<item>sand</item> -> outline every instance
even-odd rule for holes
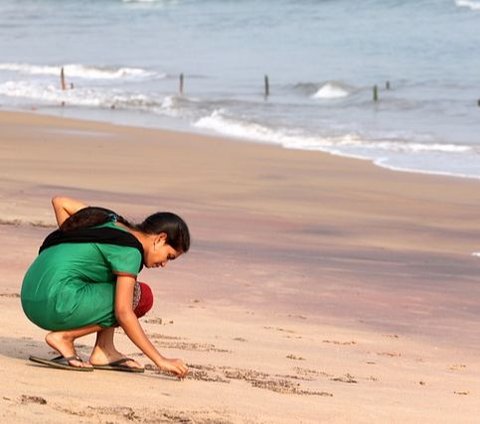
[[[365,161],[347,159],[316,152],[288,150],[272,146],[183,133],[135,128],[22,113],[0,112],[0,257],[2,272],[0,279],[0,419],[9,423],[129,423],[453,423],[477,423],[480,406],[479,261],[472,253],[480,251],[480,181],[388,171]],[[42,339],[46,333],[29,322],[23,314],[18,295],[24,273],[43,239],[55,226],[49,198],[58,194],[76,197],[90,204],[109,207],[134,220],[158,210],[173,210],[188,220],[193,238],[192,250],[163,270],[145,270],[139,279],[150,282],[157,298],[153,309],[141,322],[163,355],[182,358],[190,365],[191,375],[184,382],[156,372],[120,329],[116,338],[119,349],[148,366],[145,375],[100,371],[85,374],[46,368],[27,361],[29,354],[44,356],[53,354]],[[94,337],[79,340],[78,351],[87,358]]]

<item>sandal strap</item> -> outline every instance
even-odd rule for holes
[[[76,360],[83,363],[84,362],[78,355],[74,355],[67,357],[62,356],[64,355],[60,355],[51,359],[53,360],[51,361],[62,362],[66,362],[68,363],[73,360]]]
[[[125,357],[115,361],[108,364],[111,365],[120,365],[125,363],[129,361],[135,361],[131,358]]]
[[[77,355],[71,355],[73,356],[65,357],[64,358],[65,360],[69,362],[69,361],[74,360],[76,360],[83,363],[84,362],[82,358],[81,358]]]

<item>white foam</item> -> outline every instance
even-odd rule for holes
[[[472,256],[476,257],[480,257],[480,252],[474,252],[473,251]]]
[[[478,2],[470,0],[455,0],[455,4],[460,7],[464,7],[468,8],[472,10],[480,10],[480,2]]]
[[[193,125],[198,128],[208,129],[228,136],[255,141],[276,144],[292,149],[315,150],[321,150],[327,152],[341,140],[334,138],[312,137],[306,136],[298,132],[281,128],[277,129],[272,129],[254,122],[247,122],[228,117],[226,111],[222,109],[217,109],[208,116],[203,117],[197,120]],[[346,139],[355,135],[347,135],[341,138]]]
[[[464,153],[472,150],[471,146],[449,144],[429,143],[419,143],[396,141],[369,141],[365,142],[362,142],[362,147],[377,150],[379,149],[399,153],[413,153],[432,152],[455,153]]]
[[[228,136],[262,142],[277,144],[290,149],[317,150],[341,156],[372,161],[376,165],[393,170],[399,171],[454,176],[468,178],[480,178],[475,174],[465,174],[457,172],[445,172],[438,170],[431,170],[406,166],[398,166],[392,165],[392,159],[407,157],[411,155],[418,155],[428,158],[424,155],[443,155],[446,159],[453,155],[460,155],[471,152],[473,147],[462,145],[431,143],[412,143],[400,141],[382,141],[366,140],[354,133],[350,133],[339,136],[324,137],[320,136],[308,136],[297,131],[286,129],[272,129],[257,123],[237,120],[227,116],[226,110],[216,109],[211,115],[203,117],[194,123],[195,127],[211,130]]]
[[[163,98],[162,103],[161,101],[160,107],[155,108],[154,111],[159,114],[168,116],[176,118],[182,115],[181,111],[178,105],[179,97],[172,95]]]
[[[198,120],[194,123],[195,127],[213,130],[219,133],[235,137],[275,143],[281,143],[279,139],[279,134],[261,125],[254,123],[247,123],[226,117],[225,112],[221,109],[213,111],[211,115],[203,117]]]
[[[329,82],[325,84],[314,94],[311,97],[315,99],[331,99],[347,97],[351,93],[343,87],[337,84]]]
[[[107,109],[111,108],[128,110],[149,112],[176,118],[188,117],[189,112],[188,108],[184,108],[179,104],[183,101],[190,101],[190,99],[185,100],[176,96],[168,96],[160,98],[139,93],[133,93],[116,89],[114,90],[102,87],[86,88],[78,86],[74,89],[62,90],[58,84],[43,84],[37,81],[8,81],[0,85],[0,95],[13,99],[15,104],[23,104],[39,106],[57,106],[61,105],[83,107]]]
[[[392,171],[431,175],[462,178],[475,179],[480,179],[480,175],[476,175],[468,174],[457,172],[452,172],[436,170],[428,170],[417,168],[410,167],[406,166],[395,166],[388,163],[388,158],[380,158],[372,161],[375,165]]]
[[[7,97],[21,99],[36,103],[57,105],[63,103],[70,105],[92,107],[102,107],[102,108],[115,106],[139,110],[146,110],[156,105],[155,101],[143,94],[114,91],[98,88],[93,89],[89,88],[77,88],[69,90],[61,90],[59,86],[30,81],[8,81],[0,85],[0,94]]]
[[[89,66],[78,64],[67,64],[63,66],[66,78],[73,77],[87,79],[119,79],[132,78],[165,77],[165,74],[159,74],[139,68],[135,68],[123,67],[113,68]],[[50,75],[59,76],[61,71],[62,65],[48,66],[36,65],[21,63],[0,63],[0,70],[17,72],[21,74],[40,75]]]
[[[166,96],[163,100],[161,106],[162,108],[169,109],[174,108],[176,105],[176,100],[175,96]]]
[[[399,141],[381,141],[365,140],[352,133],[335,137],[307,136],[295,131],[280,129],[272,129],[256,123],[237,120],[227,116],[226,111],[218,108],[210,115],[196,121],[194,126],[212,130],[227,135],[236,137],[276,143],[288,148],[328,150],[334,148],[336,153],[341,152],[343,148],[352,148],[359,150],[381,151],[400,153],[421,153],[425,152],[440,153],[464,153],[472,150],[471,146],[449,144],[429,143],[415,143]],[[349,152],[342,152],[343,155]]]

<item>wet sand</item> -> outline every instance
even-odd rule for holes
[[[1,380],[15,382],[4,386],[0,414],[5,422],[188,422],[305,422],[446,422],[477,422],[480,389],[478,351],[479,259],[471,254],[480,250],[478,216],[480,205],[480,181],[387,171],[364,162],[313,152],[291,151],[271,146],[165,131],[132,128],[3,111],[0,115],[0,226],[3,274],[0,280],[1,328],[0,332]],[[95,371],[91,375],[46,369],[25,361],[29,354],[48,356],[43,333],[23,316],[18,297],[22,277],[43,239],[55,225],[49,199],[57,193],[77,197],[91,204],[107,206],[135,220],[157,210],[172,210],[183,216],[192,228],[193,250],[164,270],[144,271],[139,278],[152,284],[157,299],[153,310],[144,320],[145,328],[164,355],[184,358],[192,369],[190,377],[182,383],[149,369],[143,376]],[[119,347],[127,354],[138,355],[136,349],[119,330]],[[80,350],[86,357],[94,339],[86,337]]]

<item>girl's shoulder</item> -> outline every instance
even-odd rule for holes
[[[131,247],[137,249],[143,258],[143,247],[139,240],[125,228],[114,222],[108,222],[98,226],[87,228],[81,228],[66,232],[57,230],[48,235],[40,248],[40,252],[50,247],[65,243],[89,243],[113,245],[118,246]]]

